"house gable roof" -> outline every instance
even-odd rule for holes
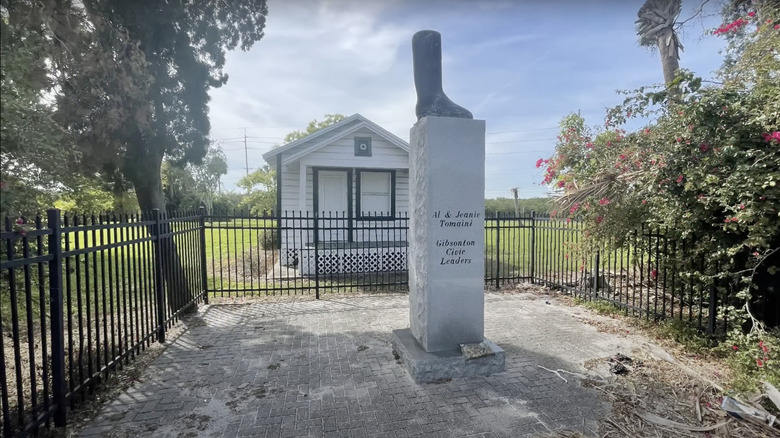
[[[408,153],[409,149],[409,144],[403,140],[361,115],[356,113],[334,124],[319,130],[314,133],[267,152],[262,155],[264,159],[272,168],[276,167],[277,156],[281,154],[283,164],[287,164],[313,152],[335,141],[361,129],[366,128]]]

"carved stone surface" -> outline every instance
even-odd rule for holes
[[[488,340],[482,342],[490,352],[479,357],[473,358],[468,358],[458,349],[436,352],[427,352],[416,342],[409,329],[394,330],[391,339],[393,351],[403,363],[413,380],[418,383],[432,382],[447,379],[489,375],[505,371],[505,352],[494,343]]]
[[[410,165],[410,231],[408,255],[410,299],[410,321],[412,333],[426,352],[459,350],[461,344],[482,342],[484,338],[484,175],[485,121],[429,116],[417,122],[411,130]]]
[[[425,30],[415,33],[412,39],[414,78],[418,100],[416,106],[416,113],[418,120],[427,116],[435,116],[473,119],[471,112],[452,102],[443,91],[442,82],[442,62],[441,39],[440,33],[430,30]]]
[[[485,340],[479,343],[462,344],[460,350],[465,359],[474,359],[495,354],[492,347],[490,342]]]

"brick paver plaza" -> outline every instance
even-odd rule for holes
[[[525,293],[487,293],[485,335],[506,350],[506,371],[495,375],[428,384],[415,384],[394,357],[390,345],[391,329],[409,327],[408,296],[401,294],[343,298],[326,296],[321,300],[202,306],[197,316],[186,321],[187,327],[143,373],[140,381],[108,405],[81,436],[147,437],[254,437],[331,436],[335,437],[478,436],[542,436],[561,431],[577,431],[587,436],[597,436],[597,421],[608,414],[610,407],[598,398],[595,390],[581,386],[581,379],[573,374],[549,372],[558,369],[586,375],[582,362],[624,352],[644,341],[637,336],[604,333],[582,321],[583,309],[561,305],[549,297]]]

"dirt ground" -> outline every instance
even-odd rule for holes
[[[774,429],[766,425],[731,417],[720,407],[723,396],[723,387],[730,377],[730,372],[725,360],[687,352],[681,345],[671,340],[659,338],[632,317],[617,315],[609,315],[606,322],[603,317],[585,318],[584,322],[593,325],[600,331],[618,334],[631,331],[641,332],[663,348],[637,349],[625,358],[611,357],[585,363],[587,369],[605,365],[622,365],[626,373],[616,374],[607,382],[590,380],[585,381],[584,385],[597,389],[601,397],[612,404],[611,416],[600,421],[599,433],[603,437],[780,437],[780,428],[776,421]],[[569,296],[558,296],[558,301],[570,306],[577,306]],[[760,400],[760,395],[753,398],[756,402]],[[589,315],[595,315],[595,311],[589,310]]]

